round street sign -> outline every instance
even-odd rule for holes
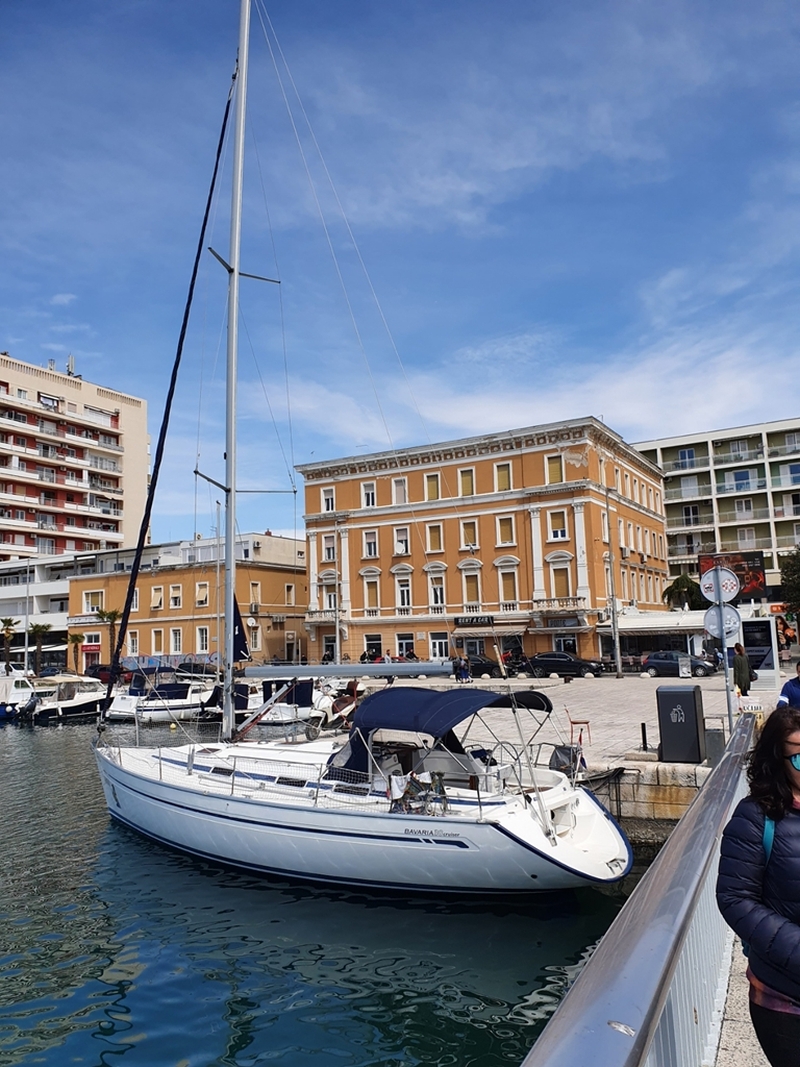
[[[729,637],[739,632],[740,624],[740,616],[737,610],[727,605],[709,607],[704,616],[704,629],[715,638],[720,638],[722,634],[722,628],[720,624],[720,613],[722,614],[725,636]]]
[[[716,570],[719,575],[719,582],[721,601],[726,603],[732,600],[738,593],[740,589],[740,583],[735,573],[728,568],[718,567],[707,571],[700,577],[700,590],[704,597],[711,602],[717,601],[716,585],[714,575]]]

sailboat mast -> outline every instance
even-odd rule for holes
[[[250,0],[241,0],[237,89],[234,130],[233,167],[229,261],[230,269],[228,303],[226,401],[226,480],[225,565],[225,646],[223,712],[223,737],[231,738],[235,723],[234,679],[235,615],[234,609],[236,564],[235,559],[236,537],[236,411],[241,233],[245,126],[250,20]]]

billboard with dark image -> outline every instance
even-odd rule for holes
[[[767,596],[763,552],[759,551],[745,551],[730,553],[702,554],[698,556],[699,572],[700,576],[716,566],[727,568],[735,573],[740,583],[740,591],[736,599],[759,599]]]

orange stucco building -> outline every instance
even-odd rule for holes
[[[470,654],[520,648],[529,654],[556,649],[595,656],[602,652],[596,625],[608,618],[613,587],[619,606],[660,609],[667,575],[662,471],[593,417],[435,444],[301,465],[305,483],[309,599],[306,620],[311,660],[338,651],[342,658],[357,659],[365,652],[403,654],[411,650],[420,658],[451,656],[458,647]]]

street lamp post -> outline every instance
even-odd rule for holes
[[[605,456],[600,460],[603,468],[603,477],[605,484],[605,509],[608,540],[608,553],[610,610],[616,678],[623,678],[622,669],[615,578],[615,559],[613,547],[612,527],[610,509],[610,489],[605,472]]]

